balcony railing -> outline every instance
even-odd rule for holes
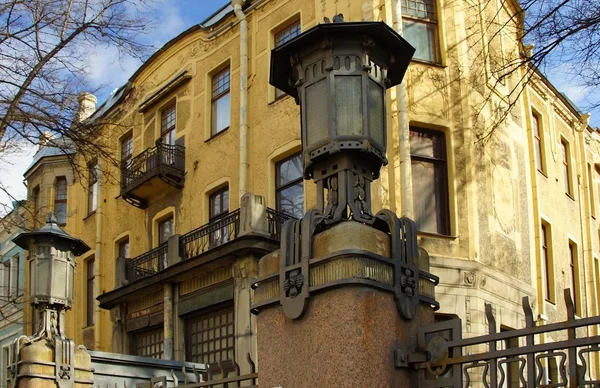
[[[170,145],[157,142],[155,146],[146,150],[129,161],[124,161],[121,166],[121,195],[129,202],[136,206],[143,208],[147,207],[147,196],[153,193],[143,188],[144,183],[156,177],[170,185],[179,188],[183,187],[184,174],[185,168],[185,147],[178,145]],[[156,192],[163,192],[157,188]]]
[[[166,242],[161,244],[157,247],[135,258],[126,261],[127,280],[130,282],[150,276],[161,271],[167,267],[168,244]]]
[[[230,213],[198,228],[189,232],[181,237],[183,249],[183,260],[191,258],[199,255],[211,249],[234,239],[238,237],[240,220],[240,210],[238,209]]]
[[[240,208],[225,215],[187,233],[180,237],[179,254],[182,260],[191,259],[219,246],[237,238],[240,232]],[[150,276],[163,270],[168,266],[167,256],[168,252],[168,246],[166,242],[157,247],[133,259],[128,259],[125,266],[127,275],[127,281],[132,282]],[[285,221],[295,217],[266,207],[266,225],[269,236],[274,240],[279,241],[280,239],[282,226]]]

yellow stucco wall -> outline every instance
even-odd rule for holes
[[[548,315],[550,321],[565,318],[561,289],[569,283],[568,236],[578,245],[583,316],[598,312],[593,261],[598,259],[598,221],[590,215],[589,188],[596,188],[585,167],[599,162],[598,136],[580,124],[580,117],[547,85],[537,77],[520,94],[507,97],[513,87],[523,82],[518,71],[500,81],[491,67],[492,47],[502,47],[504,60],[509,61],[523,50],[516,43],[516,31],[504,30],[501,44],[481,32],[481,26],[488,22],[477,1],[468,0],[462,8],[438,1],[441,64],[430,64],[413,61],[406,75],[409,124],[441,131],[446,135],[451,236],[421,234],[418,241],[432,256],[433,272],[443,276],[438,292],[443,313],[457,314],[467,321],[466,330],[476,334],[485,332],[483,302],[496,303],[499,323],[514,328],[522,326],[521,296],[530,295],[535,301],[537,313]],[[200,29],[185,34],[144,65],[132,80],[131,91],[112,116],[122,125],[103,128],[118,157],[119,141],[126,133],[133,133],[134,156],[153,146],[160,133],[160,112],[172,102],[176,102],[176,138],[186,140],[185,187],[154,195],[145,210],[135,208],[120,198],[119,169],[106,163],[100,199],[101,211],[88,217],[86,183],[82,177],[69,187],[69,217],[66,229],[94,248],[78,260],[74,311],[68,313],[67,335],[84,344],[86,279],[85,263],[93,254],[99,267],[96,278],[100,294],[114,289],[117,243],[128,235],[131,258],[156,247],[156,222],[171,210],[175,217],[175,232],[182,234],[208,222],[208,194],[226,184],[230,187],[230,210],[239,207],[239,26],[232,14],[215,27],[234,23],[215,37]],[[270,56],[274,32],[299,17],[303,31],[341,11],[347,21],[382,20],[392,25],[392,3],[388,0],[339,1],[267,0],[248,14],[248,192],[265,196],[269,207],[275,207],[275,162],[300,150],[299,108],[289,96],[274,101],[274,89],[268,84]],[[388,165],[372,188],[374,211],[386,206],[400,213],[400,162],[396,87],[388,92]],[[230,68],[231,114],[230,129],[210,138],[210,76],[228,64]],[[557,301],[554,306],[540,301],[543,285],[539,233],[540,218],[552,224]],[[532,109],[541,115],[547,176],[538,173],[534,165],[530,113]],[[94,349],[111,351],[114,322],[109,311],[96,308]],[[564,195],[559,147],[561,135],[571,144],[573,199]],[[193,76],[142,113],[138,105],[182,70]],[[43,168],[29,178],[28,186],[48,186],[58,171]],[[316,192],[313,182],[305,182],[305,210],[316,205]],[[510,113],[494,124],[494,117],[511,105]],[[491,128],[497,129],[485,142],[477,141]],[[507,4],[498,14],[505,18],[512,11]],[[511,293],[504,289],[510,283]]]

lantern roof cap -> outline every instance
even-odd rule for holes
[[[32,238],[45,237],[60,241],[69,245],[71,250],[76,257],[90,250],[91,249],[85,242],[78,238],[71,236],[60,227],[54,213],[49,213],[44,226],[34,231],[21,233],[13,239],[14,243],[24,249],[29,249],[29,239]]]
[[[394,64],[387,69],[388,88],[399,84],[402,80],[415,50],[412,46],[385,22],[336,22],[319,24],[306,31],[283,44],[274,48],[271,53],[270,84],[296,98],[298,97],[297,89],[287,81],[291,78],[292,68],[289,57],[303,47],[309,46],[328,37],[347,37],[353,35],[359,37],[369,37],[388,54],[387,63]]]

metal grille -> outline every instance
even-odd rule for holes
[[[152,275],[166,268],[167,264],[166,260],[168,247],[168,243],[165,242],[157,247],[137,257],[126,262],[127,277],[130,282]]]
[[[228,306],[224,309],[201,315],[186,320],[186,339],[187,347],[186,352],[188,361],[208,364],[228,360],[234,360],[234,314],[233,307]]]
[[[285,221],[296,218],[286,213],[270,208],[266,208],[269,235],[275,240],[280,241],[282,228]]]
[[[240,210],[238,209],[233,211],[183,235],[181,239],[184,250],[185,259],[193,258],[215,247],[237,238],[239,230]]]
[[[164,354],[164,340],[163,327],[159,325],[159,327],[144,331],[132,334],[132,352],[134,355],[154,358],[162,358]]]

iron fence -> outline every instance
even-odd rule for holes
[[[279,242],[281,239],[281,235],[282,227],[285,221],[296,218],[286,213],[270,208],[266,208],[266,212],[268,228],[268,232],[271,237]]]
[[[147,149],[135,157],[130,160],[123,162],[121,166],[121,192],[127,192],[144,180],[150,175],[158,173],[163,166],[183,172],[185,168],[185,147],[180,145],[171,145],[158,142],[155,146]]]
[[[240,214],[240,210],[237,209],[227,214],[185,234],[181,237],[184,259],[189,259],[197,256],[215,247],[237,238],[239,232]]]
[[[498,332],[495,317],[491,305],[486,304],[485,311],[490,334],[471,338],[461,338],[461,319],[454,319],[423,326],[419,330],[417,351],[406,354],[399,349],[396,352],[396,363],[398,367],[412,364],[419,372],[419,388],[460,387],[483,387],[487,388],[508,387],[538,387],[543,388],[566,387],[600,387],[600,381],[590,367],[597,362],[600,355],[600,335],[577,335],[577,329],[593,328],[600,324],[600,316],[579,319],[575,315],[570,291],[566,289],[564,295],[567,308],[567,321],[543,325],[536,325],[528,298],[524,297],[522,302],[525,316],[526,327],[522,329]],[[551,334],[557,338],[552,342],[542,340],[541,335]]]
[[[239,365],[234,361],[224,361],[208,364],[207,368],[204,372],[193,367],[193,376],[183,370],[184,381],[181,382],[173,371],[171,372],[175,388],[181,388],[220,387],[249,387],[254,388],[258,387],[257,381],[258,377],[255,364],[248,352],[247,357],[250,372],[245,374],[241,374]],[[136,385],[136,388],[167,388],[167,378],[164,376],[154,378],[148,382]]]
[[[150,276],[166,268],[167,266],[167,256],[168,244],[166,242],[161,244],[157,247],[141,255],[126,261],[126,266],[127,280],[131,282]]]

